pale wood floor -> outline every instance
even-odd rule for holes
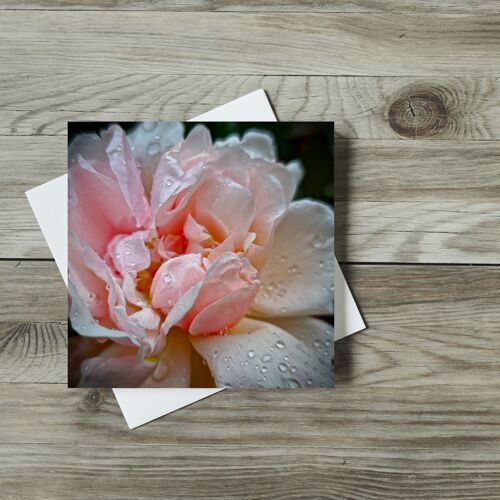
[[[323,497],[348,498],[500,498],[500,3],[495,0],[252,1],[192,0],[2,0],[0,7],[0,433],[0,496],[10,498],[73,498],[227,497],[276,498]],[[338,255],[370,329],[337,343],[337,389],[333,391],[227,391],[132,432],[128,431],[113,396],[107,391],[66,390],[66,292],[24,196],[24,191],[65,171],[66,120],[121,120],[189,118],[262,86],[267,91],[281,120],[335,120],[337,136],[336,185]]]

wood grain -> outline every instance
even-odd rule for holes
[[[438,3],[434,0],[373,0],[369,2],[358,0],[275,0],[271,2],[265,0],[147,0],[83,0],[3,0],[0,9],[17,10],[25,10],[29,9],[40,10],[126,10],[180,12],[291,12],[297,12],[306,13],[310,12],[371,13],[433,13],[437,12],[450,13],[462,13],[479,12],[487,14],[500,11],[498,4],[495,0],[483,0],[479,3],[474,0],[464,0],[460,2],[453,0],[442,0]]]
[[[447,78],[433,77],[389,77],[219,76],[207,75],[181,76],[137,74],[86,74],[20,75],[5,75],[0,78],[0,135],[66,135],[67,121],[83,120],[96,121],[134,121],[148,119],[188,119],[258,88],[265,88],[281,121],[322,121],[335,120],[336,137],[354,139],[385,139],[408,138],[421,139],[500,140],[500,85],[498,79],[474,77]]]
[[[403,491],[405,498],[493,498],[500,488],[499,451],[500,438],[498,386],[488,385],[481,387],[481,392],[457,386],[442,392],[435,389],[382,389],[345,387],[330,391],[318,390],[290,391],[284,399],[278,391],[225,391],[132,432],[126,430],[115,401],[108,392],[68,390],[52,385],[19,385],[6,387],[3,410],[0,414],[0,441],[3,453],[0,462],[0,480],[7,491],[30,498],[43,488],[44,495],[54,498],[106,496],[112,498],[190,497],[269,498],[271,491],[273,498],[401,498]],[[273,443],[271,448],[262,448],[262,442]]]
[[[411,15],[345,14],[306,14],[178,13],[117,12],[69,11],[4,11],[0,19],[0,66],[8,66],[10,74],[26,73],[51,74],[59,72],[96,73],[128,72],[132,66],[136,72],[152,74],[272,74],[319,75],[422,76],[500,76],[500,68],[497,63],[500,58],[499,14],[484,15],[440,14],[424,17]]]

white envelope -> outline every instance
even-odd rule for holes
[[[67,175],[64,175],[26,192],[27,197],[62,276],[67,286]],[[132,429],[218,392],[224,389],[189,389],[134,388],[130,389],[112,389],[128,425]],[[193,119],[192,121],[277,121],[271,106],[263,89],[259,89]],[[336,262],[335,313],[335,340],[339,339],[366,328],[360,313],[338,264]]]

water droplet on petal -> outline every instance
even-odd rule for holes
[[[170,273],[166,273],[163,278],[163,281],[166,283],[171,283],[173,278],[172,279],[172,275]]]
[[[319,267],[323,268],[324,266],[324,261],[320,261],[319,263]]]
[[[289,388],[299,388],[301,387],[300,383],[297,380],[290,378],[286,380]]]
[[[281,372],[285,372],[287,369],[286,365],[284,363],[280,363],[279,362],[278,367]]]
[[[255,352],[254,350],[250,350],[249,352],[248,350],[248,356],[249,358],[253,358],[255,356]]]
[[[319,340],[315,340],[313,343],[314,347],[318,348],[321,347],[321,342]]]
[[[166,186],[169,187],[173,184],[173,181],[171,179],[167,179],[165,182]]]
[[[317,235],[313,238],[313,242],[312,243],[314,248],[319,248],[323,245],[324,241],[323,237],[321,235]]]
[[[285,346],[285,344],[282,340],[278,340],[275,344],[275,346],[279,349],[283,349]]]
[[[307,385],[310,386],[311,386],[313,382],[312,381],[311,379],[307,379],[306,382]]]
[[[295,264],[288,268],[288,272],[292,274],[296,274],[299,270],[299,267]]]
[[[261,359],[262,362],[267,362],[271,360],[271,355],[267,354],[265,354]]]
[[[144,130],[148,131],[152,131],[156,128],[157,124],[156,122],[148,121],[146,122],[144,122],[143,125]]]
[[[260,371],[264,374],[268,372],[268,370],[267,366],[263,366]]]
[[[219,351],[215,350],[212,355],[213,359],[216,359],[218,356],[218,352]]]
[[[150,156],[154,156],[160,153],[161,147],[159,143],[155,142],[149,145],[147,149],[147,154]]]

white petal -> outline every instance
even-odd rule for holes
[[[162,154],[179,145],[183,138],[184,130],[184,125],[180,122],[173,122],[162,121],[158,122],[144,122],[136,127],[132,132],[127,135],[135,158],[139,166],[143,183],[148,197],[152,186],[152,181],[156,167]]]
[[[249,130],[244,135],[241,141],[241,145],[243,148],[251,158],[258,158],[270,161],[275,161],[276,157],[276,149],[273,135],[270,133],[265,131]]]
[[[329,357],[311,347],[293,335],[271,323],[244,318],[227,335],[191,336],[191,343],[207,362],[218,387],[266,388],[329,387],[334,386],[332,367]]]
[[[69,292],[71,299],[70,311],[69,315],[73,329],[81,335],[86,337],[119,339],[126,340],[130,339],[130,343],[134,343],[139,346],[139,341],[130,338],[128,334],[119,330],[107,328],[102,326],[96,322],[88,310],[84,302],[70,281],[69,284]]]
[[[272,251],[261,273],[261,287],[252,305],[252,311],[258,316],[298,316],[320,314],[333,314],[334,280],[334,216],[331,208],[319,202],[308,200],[301,200],[292,203],[279,223],[275,235]]]
[[[334,356],[334,328],[331,324],[319,319],[305,316],[306,317],[273,318],[265,320],[288,332],[301,341],[310,349],[316,352],[319,359],[326,363],[331,363]]]

